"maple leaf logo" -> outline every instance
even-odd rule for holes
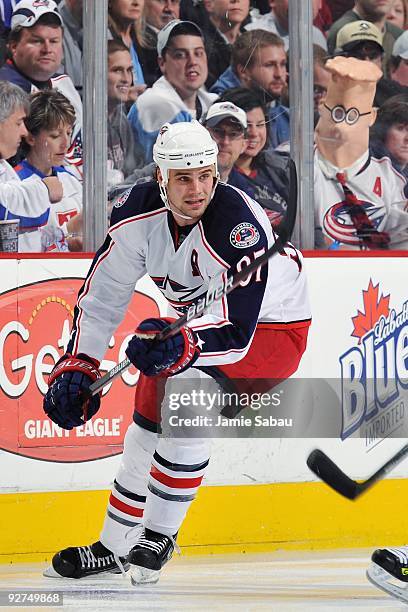
[[[358,310],[358,314],[352,318],[354,328],[352,336],[359,338],[358,344],[360,344],[362,339],[366,333],[373,329],[374,326],[383,314],[384,318],[388,316],[390,311],[389,306],[390,295],[384,296],[383,295],[379,296],[379,284],[374,286],[371,279],[370,280],[367,290],[363,290],[363,298],[364,308],[363,312]]]

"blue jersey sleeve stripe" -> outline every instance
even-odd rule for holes
[[[41,215],[37,217],[28,217],[14,214],[9,212],[7,208],[0,203],[0,219],[3,220],[9,219],[14,220],[18,219],[20,222],[20,229],[24,229],[33,228],[44,226],[47,222],[49,217],[50,210],[49,208]]]

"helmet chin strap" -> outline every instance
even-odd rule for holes
[[[164,203],[165,207],[176,216],[185,220],[192,220],[192,217],[185,215],[182,214],[178,212],[172,208],[167,195],[167,191],[165,186],[159,181],[159,186],[161,198]]]
[[[193,218],[189,216],[181,214],[172,208],[170,203],[168,200],[168,209],[173,213],[171,214],[175,215],[180,218],[186,220],[193,220]]]

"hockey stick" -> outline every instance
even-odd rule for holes
[[[225,281],[221,276],[218,286],[190,306],[185,314],[181,316],[156,336],[154,341],[161,341],[173,336],[190,321],[206,312],[213,303],[228,295],[232,291],[245,279],[264,265],[273,256],[280,251],[291,236],[295,225],[297,209],[297,175],[295,163],[290,158],[289,163],[289,174],[290,186],[288,207],[285,222],[279,226],[279,236],[273,245],[264,253],[235,275],[227,276]],[[131,365],[130,359],[126,358],[89,387],[88,395],[94,395],[99,392],[108,384]]]
[[[360,482],[354,481],[341,470],[323,451],[316,449],[310,453],[307,460],[307,464],[310,470],[314,473],[329,486],[343,496],[351,500],[356,499],[380,480],[402,461],[408,454],[408,443],[371,476],[367,480]]]

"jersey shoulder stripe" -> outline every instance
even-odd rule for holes
[[[40,171],[30,164],[28,162],[26,159],[23,159],[14,169],[17,173],[20,179],[23,180],[27,179],[34,175],[39,176],[41,179],[45,177]]]

